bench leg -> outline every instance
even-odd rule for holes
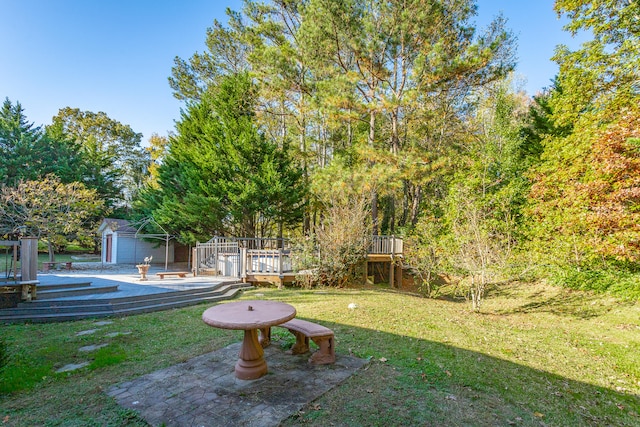
[[[288,330],[296,337],[296,342],[290,350],[291,354],[303,354],[309,352],[309,339],[307,336],[300,332],[292,330]]]
[[[310,363],[319,365],[335,363],[335,343],[333,335],[328,337],[319,337],[313,338],[314,343],[318,344],[319,349],[310,357],[309,361]]]

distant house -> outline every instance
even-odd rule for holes
[[[129,221],[121,219],[105,218],[102,222],[98,230],[102,237],[102,262],[110,264],[135,264],[142,263],[145,257],[153,256],[152,264],[165,264],[165,256],[168,263],[174,263],[175,241],[164,235],[154,235],[142,234]]]

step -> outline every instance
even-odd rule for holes
[[[38,293],[38,299],[30,302],[19,303],[19,307],[26,305],[31,307],[40,306],[46,307],[54,305],[57,306],[67,306],[87,305],[108,303],[115,304],[130,302],[145,301],[156,299],[162,299],[170,297],[175,298],[184,295],[192,295],[211,292],[226,285],[222,283],[216,283],[207,287],[175,291],[171,290],[150,294],[139,295],[124,297],[113,297],[107,294],[102,298],[95,298],[90,300],[80,299],[75,300],[71,299],[60,300],[54,299],[43,299]],[[240,283],[239,285],[244,285]]]
[[[87,312],[113,312],[113,306],[105,302],[98,304],[67,306],[58,306],[54,305],[50,306],[37,306],[31,307],[22,305],[16,308],[9,308],[0,310],[0,316],[22,316],[29,315],[52,314]]]
[[[33,313],[18,315],[11,315],[5,316],[0,310],[0,322],[5,323],[19,323],[23,322],[40,323],[80,320],[90,318],[99,318],[115,316],[125,316],[145,313],[166,310],[194,305],[204,302],[214,302],[233,298],[243,289],[239,288],[231,288],[217,295],[204,298],[194,298],[178,302],[158,304],[142,304],[136,307],[119,310],[106,310],[98,311],[92,306],[90,310],[86,310],[66,313]]]
[[[235,283],[217,286],[213,289],[205,288],[206,292],[200,292],[204,289],[199,289],[187,291],[177,291],[158,294],[146,295],[149,299],[139,299],[143,296],[134,297],[139,300],[118,301],[122,299],[83,301],[75,301],[76,304],[58,304],[63,302],[67,303],[72,301],[47,301],[52,305],[48,307],[41,304],[37,306],[0,310],[0,323],[13,323],[28,322],[39,323],[76,320],[91,318],[97,318],[115,316],[124,316],[171,309],[184,307],[205,302],[214,302],[233,298],[245,289],[251,288],[251,286],[243,283]],[[181,293],[178,299],[174,294]],[[33,303],[24,303],[25,307]],[[158,295],[164,295],[164,298],[159,298]],[[90,304],[82,304],[82,302],[90,302]]]
[[[43,284],[41,283],[37,285],[37,291],[46,291],[63,289],[88,287],[91,286],[91,281],[85,282],[70,283],[54,284]]]
[[[99,294],[115,292],[118,290],[118,285],[109,285],[107,286],[88,286],[74,287],[57,290],[43,290],[37,289],[37,299],[41,300],[70,297],[74,296],[87,295]]]
[[[214,302],[233,298],[243,290],[240,288],[229,288],[215,295],[205,297],[185,299],[180,301],[162,302],[157,302],[154,304],[143,305],[135,307],[114,309],[114,314],[122,316],[174,309],[181,308],[206,302]]]

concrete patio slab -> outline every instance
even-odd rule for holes
[[[145,281],[139,281],[139,274],[119,271],[108,271],[101,273],[97,271],[80,271],[60,272],[37,275],[41,285],[69,284],[90,282],[93,288],[118,285],[118,291],[102,294],[93,294],[56,298],[58,300],[93,300],[110,299],[157,294],[170,292],[205,288],[224,283],[233,283],[239,280],[235,278],[212,276],[200,276],[196,277],[160,279],[150,273],[149,280]],[[159,269],[155,271],[165,271]]]
[[[234,370],[241,344],[236,343],[222,349],[193,358],[185,362],[112,387],[107,392],[123,407],[135,410],[152,426],[256,426],[260,427],[277,426],[286,418],[296,413],[305,405],[335,387],[368,363],[366,360],[348,356],[338,356],[335,364],[318,366],[307,363],[309,354],[296,356],[289,355],[276,343],[266,348],[264,354],[268,367],[268,374],[257,380],[240,380],[235,377]]]

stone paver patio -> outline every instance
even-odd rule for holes
[[[338,356],[335,365],[311,366],[307,361],[309,354],[297,356],[287,355],[277,342],[266,348],[264,354],[269,370],[268,374],[259,379],[246,381],[237,379],[234,374],[234,366],[238,358],[241,343],[235,343],[222,349],[190,359],[186,362],[142,376],[134,380],[117,385],[108,390],[108,394],[114,397],[121,406],[138,411],[147,422],[154,426],[276,426],[283,420],[296,413],[305,405],[333,388],[368,363],[366,360],[348,356]]]

